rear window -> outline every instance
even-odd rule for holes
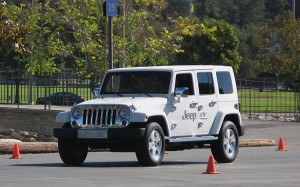
[[[198,73],[197,74],[198,84],[199,90],[199,94],[201,95],[214,94],[214,92],[215,94],[213,81],[212,74],[211,72],[200,72]]]
[[[217,72],[217,77],[219,89],[219,94],[229,94],[233,93],[233,89],[232,82],[230,74],[230,72],[220,71],[222,72]]]

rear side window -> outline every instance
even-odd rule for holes
[[[214,94],[215,93],[213,81],[212,77],[212,73],[210,72],[201,72],[197,73],[198,84],[199,90],[199,94],[202,95]]]
[[[219,94],[229,94],[233,93],[233,89],[232,82],[230,74],[230,72],[220,71],[222,72],[217,72],[217,77],[219,89]]]

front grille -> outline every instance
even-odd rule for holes
[[[116,108],[86,108],[88,109],[83,109],[83,119],[82,121],[83,125],[92,125],[101,127],[105,127],[112,126],[116,124],[117,110]]]

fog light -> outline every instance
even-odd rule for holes
[[[124,120],[122,122],[122,126],[127,126],[128,125],[128,121]]]

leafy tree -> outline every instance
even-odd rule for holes
[[[182,48],[185,52],[177,55],[177,64],[201,64],[228,65],[233,67],[235,71],[238,71],[241,60],[241,57],[238,51],[239,44],[239,40],[235,31],[233,27],[224,20],[219,21],[214,19],[208,19],[204,21],[205,28],[203,32],[192,35],[188,35],[184,36],[184,43],[182,44]]]
[[[0,64],[0,68],[10,73],[14,80],[16,85],[15,103],[19,103],[19,87],[21,80],[21,71],[17,70],[12,70],[12,68],[23,68],[26,64],[24,59],[27,52],[27,46],[26,35],[31,32],[32,28],[28,21],[30,13],[30,9],[31,7],[24,4],[19,4],[19,6],[12,4],[8,4],[4,1],[1,1],[0,6]]]
[[[10,1],[9,6],[2,8],[7,20],[16,20],[23,24],[13,24],[18,26],[22,25],[29,29],[22,32],[20,39],[16,42],[22,42],[22,50],[14,48],[10,48],[10,54],[18,52],[16,60],[24,66],[17,65],[18,68],[26,67],[27,73],[32,75],[39,74],[50,74],[56,71],[67,68],[76,69],[78,74],[83,78],[89,78],[92,83],[96,75],[101,74],[107,67],[106,58],[107,50],[106,46],[105,27],[106,18],[102,14],[102,7],[98,0],[54,0],[50,1],[38,0],[22,1],[23,4],[18,1]],[[115,65],[120,62],[121,57],[126,60],[126,64],[120,66],[131,66],[162,65],[167,64],[174,59],[174,53],[180,52],[180,43],[183,39],[182,35],[197,32],[201,32],[202,26],[196,19],[180,17],[161,13],[167,8],[167,0],[161,0],[157,1],[151,0],[129,0],[123,1],[125,14],[114,18],[114,31]],[[9,43],[12,47],[15,42],[16,35],[12,35],[11,40],[6,39],[1,41]],[[2,67],[8,67],[8,59],[2,58],[5,62]],[[122,28],[126,28],[125,32],[120,32]],[[14,30],[20,31],[22,29],[18,28]],[[94,88],[93,83],[90,88]],[[5,21],[0,24],[7,23]]]
[[[165,17],[169,17],[171,16],[175,18],[178,17],[188,17],[190,15],[190,4],[189,0],[173,0],[171,1],[167,1],[168,3],[166,9],[162,12],[162,16]],[[192,4],[191,5],[195,5],[193,3],[196,1],[191,1]]]
[[[257,27],[262,25],[267,20],[286,9],[290,9],[291,2],[287,0],[200,0],[193,0],[189,1],[181,0],[168,1],[164,0],[118,0],[122,7],[120,16],[114,17],[114,67],[156,65],[171,64],[179,59],[190,59],[191,63],[211,63],[233,65],[235,70],[239,69],[240,76],[249,77],[249,71],[252,72],[252,60],[248,52],[251,38]],[[102,0],[53,0],[49,1],[43,0],[0,0],[0,24],[1,28],[0,39],[0,67],[26,67],[28,74],[45,74],[69,68],[75,69],[82,78],[88,78],[94,80],[94,76],[100,74],[107,69],[106,22],[106,18],[102,14]],[[190,13],[190,1],[194,8],[194,12]],[[218,21],[224,19],[229,23]],[[215,18],[214,22],[207,18]],[[240,46],[237,52],[236,46]],[[205,21],[205,25],[200,23]]]
[[[185,18],[171,13],[169,16],[168,11],[164,12],[168,5],[166,0],[153,1],[145,0],[139,1],[128,1],[125,8],[126,16],[118,18],[115,24],[121,26],[125,25],[126,31],[125,36],[116,36],[116,55],[120,55],[117,51],[122,51],[125,47],[125,53],[124,57],[126,62],[125,66],[129,67],[132,66],[161,65],[166,65],[173,61],[174,61],[174,54],[181,52],[180,48],[180,44],[183,38],[182,35],[185,33],[201,32],[202,26],[197,20],[189,17]]]
[[[241,28],[237,28],[235,29],[237,33],[238,37],[240,41],[239,50],[238,48],[239,53],[242,57],[242,61],[241,61],[239,70],[237,74],[238,77],[240,78],[247,79],[256,77],[256,71],[254,70],[251,55],[249,52],[251,47],[250,48],[251,39],[255,32],[256,32],[257,26],[255,25],[250,24],[246,26]]]
[[[195,14],[202,20],[209,18],[213,18],[217,20],[221,20],[223,19],[233,26],[234,26],[239,38],[240,42],[238,51],[242,59],[240,63],[238,74],[241,77],[246,78],[253,77],[254,73],[251,67],[251,63],[252,61],[249,55],[249,42],[255,31],[257,27],[264,24],[265,20],[265,0],[242,0],[244,1],[236,0],[196,0],[192,1],[195,5]]]
[[[23,58],[23,54],[27,52],[26,46],[26,42],[25,38],[28,33],[32,30],[31,26],[27,22],[29,9],[24,5],[17,6],[8,4],[4,1],[1,1],[0,6],[0,58],[0,65],[1,69],[8,68],[21,68],[25,66]]]
[[[299,68],[300,68],[299,62],[300,50],[300,21],[295,19],[290,11],[284,13],[277,16],[274,20],[270,21],[267,25],[260,28],[257,32],[254,38],[252,48],[252,53],[254,57],[257,72],[269,72],[274,73],[282,77],[288,74],[291,75],[294,80],[299,80],[300,76]]]
[[[264,18],[264,11],[263,13],[264,5],[264,0],[208,0],[197,0],[193,1],[196,5],[196,14],[203,20],[206,18],[214,18],[218,20],[223,19],[232,24],[240,26],[238,27],[244,26],[251,23],[255,23],[258,24],[262,22]]]
[[[291,10],[292,5],[291,4],[292,1],[290,0],[265,0],[265,10],[266,14],[265,16],[268,20],[273,19],[278,15],[288,10]]]
[[[101,5],[97,0],[83,1],[76,0],[44,1],[33,0],[29,2],[25,1],[23,3],[11,1],[7,4],[1,6],[1,23],[2,34],[0,37],[2,54],[2,67],[15,67],[22,68],[26,67],[27,73],[32,75],[37,74],[50,74],[61,69],[68,68],[78,69],[78,74],[83,78],[89,78],[94,81],[94,76],[103,72],[105,68],[105,53],[103,49],[104,45],[103,39],[105,38],[103,33],[105,20],[100,9]]]
[[[60,0],[62,1],[45,2],[41,8],[40,13],[34,32],[29,37],[32,43],[32,63],[27,66],[28,70],[33,73],[38,72],[46,72],[50,69],[57,71],[58,69],[58,65],[62,68],[74,68],[78,70],[78,74],[84,77],[90,77],[101,72],[105,69],[104,60],[103,40],[104,36],[103,32],[104,22],[105,22],[101,12],[99,10],[100,6],[96,0],[89,1],[69,0]]]

